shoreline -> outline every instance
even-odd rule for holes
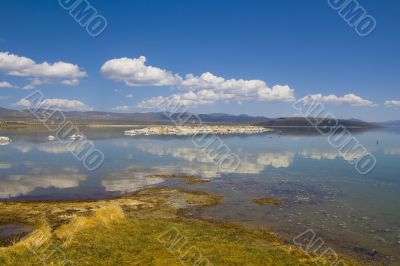
[[[97,234],[96,238],[102,238],[104,233],[100,229],[105,226],[107,230],[113,231],[112,235],[126,234],[125,229],[118,229],[121,224],[133,230],[142,231],[141,227],[136,229],[135,224],[150,224],[156,227],[176,227],[187,239],[191,238],[195,246],[204,253],[209,261],[216,265],[232,262],[236,259],[239,264],[241,258],[235,258],[226,248],[225,241],[233,237],[237,238],[241,241],[233,240],[231,249],[237,249],[241,250],[246,246],[252,248],[242,252],[242,258],[253,257],[254,262],[265,261],[265,256],[274,258],[276,263],[292,263],[297,261],[298,265],[307,265],[312,262],[318,261],[325,265],[331,262],[329,258],[319,258],[305,253],[293,245],[285,244],[271,232],[243,224],[220,223],[215,221],[196,218],[188,218],[185,214],[195,208],[205,208],[219,204],[223,197],[204,192],[165,187],[166,188],[147,188],[119,198],[108,200],[80,201],[24,202],[0,202],[0,225],[11,224],[23,224],[33,226],[35,229],[18,242],[6,247],[0,247],[0,263],[11,259],[8,255],[18,253],[26,260],[26,247],[32,242],[39,232],[45,235],[51,243],[57,243],[67,255],[74,250],[79,253],[79,244],[74,240],[85,236],[86,231]],[[217,236],[215,245],[220,247],[213,251],[203,247],[208,241],[204,242],[200,239]],[[348,265],[363,265],[348,258],[342,257]],[[160,243],[148,242],[142,249],[152,248],[155,244],[158,248]],[[215,255],[214,252],[222,252],[221,257]],[[169,253],[172,261],[177,258]],[[134,241],[130,237],[126,237],[126,241]],[[92,249],[102,249],[96,245]],[[261,245],[263,249],[259,250],[257,245]],[[75,256],[72,261],[80,259]],[[84,228],[75,229],[78,225]],[[3,265],[12,265],[4,262]],[[259,242],[255,246],[253,242]]]

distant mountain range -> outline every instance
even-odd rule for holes
[[[161,123],[172,122],[172,120],[179,120],[184,121],[188,119],[193,122],[196,119],[191,119],[192,115],[189,113],[179,113],[175,114],[159,112],[137,113],[116,113],[110,112],[88,111],[62,111],[67,118],[75,121],[100,122],[119,122],[140,123],[144,122],[149,123]],[[258,121],[268,120],[268,118],[263,116],[235,115],[216,113],[211,114],[198,114],[198,116],[202,122],[209,123],[252,123]],[[0,107],[0,119],[5,120],[26,120],[35,119],[35,116],[27,110],[23,110],[21,111],[3,108]]]
[[[400,120],[395,120],[393,121],[380,122],[376,124],[378,124],[385,127],[400,127]]]
[[[371,128],[378,127],[378,124],[369,123],[361,120],[355,119],[339,119],[337,120],[331,119],[313,118],[295,117],[284,117],[282,118],[272,119],[265,121],[254,123],[258,125],[270,127],[298,127],[296,128],[305,127],[312,127],[317,126],[320,128],[324,128],[335,127],[341,125],[347,128]]]
[[[171,123],[178,120],[185,121],[188,119],[192,123],[199,122],[189,113],[184,113],[166,114],[162,112],[134,113],[120,113],[91,111],[64,111],[66,118],[79,123],[129,124],[146,124],[153,123],[157,124],[166,123]],[[232,124],[249,123],[262,126],[275,127],[312,127],[316,122],[322,127],[335,126],[335,121],[327,119],[314,119],[312,124],[308,119],[301,117],[270,118],[262,116],[234,115],[219,113],[214,113],[210,114],[197,114],[203,123],[223,123]],[[27,110],[19,111],[0,107],[0,119],[3,121],[26,121],[35,119],[35,116]],[[377,124],[369,123],[360,120],[352,119],[347,120],[338,120],[344,127],[363,128],[370,128],[378,126]]]

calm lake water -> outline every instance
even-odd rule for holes
[[[13,143],[0,147],[0,200],[89,199],[109,198],[150,186],[175,186],[216,193],[224,196],[224,201],[219,205],[210,208],[193,211],[192,215],[223,221],[238,222],[257,225],[273,230],[288,241],[310,228],[329,245],[337,251],[360,255],[368,259],[381,260],[394,265],[399,264],[400,240],[400,131],[384,129],[356,133],[355,137],[377,158],[377,165],[369,175],[361,175],[346,161],[352,158],[342,158],[329,144],[326,138],[315,134],[295,133],[274,133],[246,136],[220,136],[223,141],[240,159],[241,165],[235,173],[223,172],[203,154],[201,150],[194,146],[190,137],[128,137],[123,135],[124,129],[82,130],[105,155],[105,162],[98,170],[90,172],[58,141],[47,141],[48,133],[44,132],[1,130],[0,135],[12,137]],[[178,180],[164,180],[160,178],[148,178],[149,174],[191,174],[210,179],[209,183],[187,186]],[[260,206],[249,203],[252,198],[271,197],[282,200],[282,206]],[[366,254],[373,249],[378,250],[377,255]]]

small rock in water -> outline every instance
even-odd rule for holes
[[[400,241],[398,241],[397,244],[400,245]]]
[[[12,140],[11,139],[11,138],[3,136],[0,136],[0,145],[6,145],[10,144]]]
[[[380,233],[387,233],[392,231],[389,229],[378,229],[377,232]]]
[[[373,238],[378,240],[379,241],[383,243],[386,243],[386,239],[380,236],[375,235]]]
[[[357,247],[353,248],[354,251],[358,253],[360,253],[373,257],[377,255],[378,253],[378,251],[374,249],[369,249],[360,247]]]
[[[346,223],[344,222],[340,222],[338,225],[342,227],[346,227]]]

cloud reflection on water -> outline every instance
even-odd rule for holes
[[[0,179],[0,198],[8,198],[15,197],[28,194],[32,192],[37,188],[48,188],[52,187],[59,188],[69,188],[78,187],[80,182],[85,180],[88,175],[80,174],[78,170],[73,168],[67,168],[60,170],[59,169],[56,173],[52,173],[47,170],[41,169],[37,167],[31,170],[33,174],[12,174]]]

